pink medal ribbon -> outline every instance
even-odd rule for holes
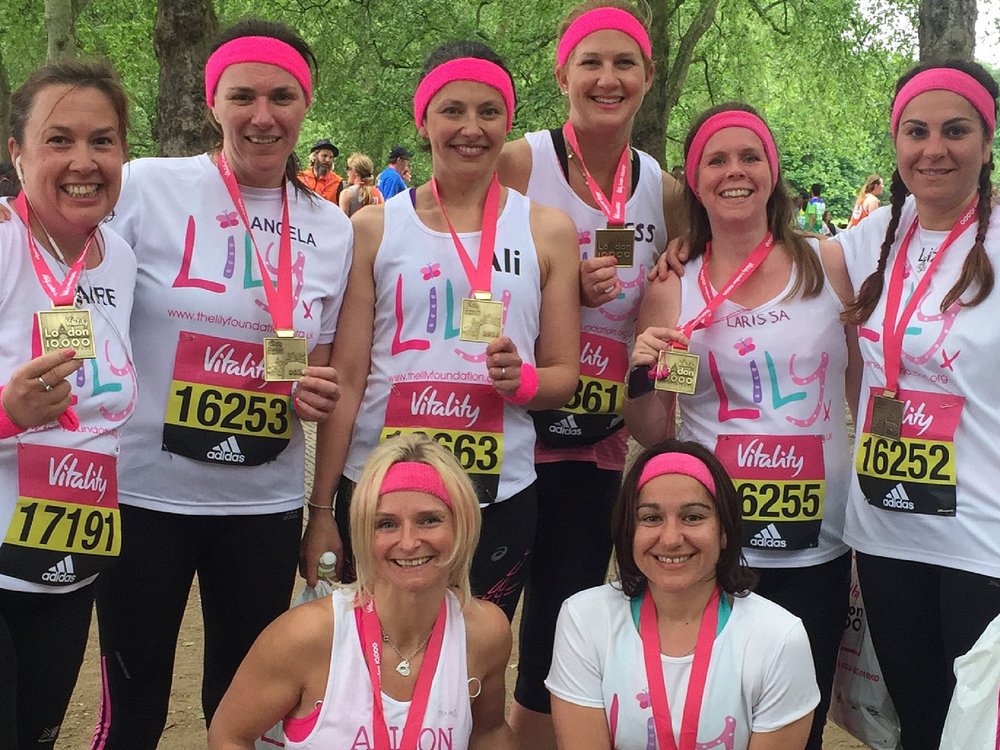
[[[373,598],[361,606],[355,608],[356,627],[373,687],[373,720],[374,750],[393,750],[390,740],[383,707],[381,682],[382,636],[381,626]],[[401,740],[396,750],[418,750],[418,743],[427,706],[432,682],[436,672],[443,640],[447,610],[446,602],[442,601],[441,607],[432,629],[425,654],[418,673]]]
[[[679,742],[675,740],[663,673],[656,607],[647,586],[640,609],[640,632],[646,673],[658,745],[661,750],[695,750],[699,720],[707,681],[707,676],[718,625],[718,606],[720,598],[720,588],[716,586],[703,612],[684,705]]]
[[[268,272],[265,260],[257,245],[239,185],[224,152],[220,151],[217,158],[217,168],[238,213],[252,242],[262,279],[270,315],[276,334],[292,335],[294,331],[291,261],[291,247],[289,213],[289,206],[286,182],[282,181],[282,221],[279,239],[278,279],[276,289]]]
[[[35,272],[41,286],[55,307],[73,307],[77,285],[84,268],[90,248],[96,236],[96,228],[89,238],[78,258],[69,269],[68,273],[61,282],[53,276],[33,235],[30,226],[30,207],[23,191],[12,201],[15,211],[26,227],[29,250]]]
[[[886,381],[884,395],[892,398],[896,396],[901,365],[903,339],[907,326],[930,283],[933,273],[943,258],[947,249],[972,225],[977,213],[978,193],[963,213],[956,221],[915,288],[901,314],[899,308],[903,290],[903,277],[910,243],[918,227],[919,218],[914,218],[901,244],[893,265],[888,288],[883,325],[882,342]]]
[[[744,263],[729,280],[723,289],[716,294],[712,293],[711,285],[708,279],[708,268],[711,251],[710,243],[706,250],[704,260],[697,279],[703,296],[707,303],[701,312],[678,330],[689,339],[694,332],[709,325],[719,307],[734,294],[739,287],[764,263],[774,246],[774,238],[772,233],[768,232],[763,239],[750,254]],[[674,347],[680,348],[679,344]]]
[[[567,121],[564,125],[562,130],[565,139],[575,153],[592,196],[606,217],[609,227],[623,227],[625,223],[628,182],[628,174],[631,158],[631,151],[630,144],[626,144],[617,166],[612,187],[612,196],[610,202],[585,165],[572,122]]]
[[[490,298],[495,241],[498,219],[501,186],[495,173],[486,195],[484,207],[478,261],[474,264],[448,217],[441,201],[436,179],[432,177],[430,184],[432,194],[447,224],[470,285],[472,296]]]

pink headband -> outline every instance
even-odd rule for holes
[[[422,492],[438,498],[452,509],[453,504],[445,484],[437,470],[428,464],[420,462],[398,462],[391,465],[385,474],[379,490],[379,496],[393,492],[408,491]]]
[[[709,139],[721,129],[735,127],[748,129],[760,138],[771,171],[772,191],[778,181],[778,156],[773,136],[765,123],[758,117],[748,112],[737,110],[727,110],[709,117],[701,126],[693,139],[685,159],[685,173],[687,182],[695,196],[698,197],[697,186],[698,167],[705,147]]]
[[[481,83],[496,89],[503,97],[507,111],[506,130],[511,132],[515,103],[513,84],[509,74],[500,66],[485,59],[468,57],[450,60],[434,68],[421,80],[414,95],[414,119],[418,129],[422,124],[429,103],[436,93],[449,83],[456,81],[471,81]]]
[[[251,36],[237,38],[222,45],[210,55],[205,67],[205,93],[208,106],[215,106],[215,91],[219,80],[225,69],[234,64],[253,62],[274,65],[288,72],[297,80],[304,90],[307,105],[311,104],[312,96],[311,74],[308,63],[293,46],[272,37]]]
[[[652,49],[648,32],[639,20],[625,10],[611,7],[600,7],[582,14],[571,23],[561,38],[557,48],[557,65],[564,65],[575,47],[586,37],[593,33],[604,30],[615,30],[624,33],[636,42],[647,59],[652,59]]]
[[[716,493],[715,482],[707,466],[698,458],[690,454],[678,452],[666,452],[655,456],[646,463],[641,473],[637,489],[641,490],[643,486],[656,477],[668,474],[679,474],[691,477],[703,484],[714,497]]]
[[[965,98],[980,114],[986,123],[989,137],[994,135],[996,124],[996,102],[983,85],[965,72],[951,68],[931,68],[918,73],[905,84],[894,99],[891,117],[891,133],[895,137],[903,110],[918,95],[931,90],[944,90],[953,92]]]

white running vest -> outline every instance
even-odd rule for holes
[[[718,310],[711,325],[692,334],[690,351],[701,356],[695,395],[677,397],[683,423],[679,436],[712,448],[726,466],[743,499],[743,552],[752,567],[806,567],[828,562],[848,550],[841,540],[848,487],[851,477],[845,417],[845,374],[847,355],[844,327],[839,318],[842,303],[827,283],[817,297],[785,299],[794,282],[794,271],[787,287],[771,300],[751,310],[727,300]],[[706,306],[698,281],[704,255],[688,264],[681,283],[680,325],[693,318]]]
[[[337,589],[332,596],[334,611],[334,632],[328,683],[321,708],[312,732],[302,743],[286,739],[285,747],[292,750],[374,750],[373,718],[373,690],[357,632],[353,602],[354,592]],[[448,591],[446,624],[437,670],[433,680],[417,750],[467,750],[472,729],[472,715],[469,695],[465,622],[460,603],[452,591]],[[402,737],[410,702],[398,701],[382,693],[382,698],[392,750],[396,750]]]
[[[623,289],[619,297],[597,308],[581,307],[581,374],[575,396],[564,409],[535,413],[539,441],[536,454],[540,460],[572,459],[565,451],[578,451],[577,460],[591,460],[591,450],[587,446],[603,439],[614,444],[623,466],[626,449],[626,433],[620,430],[625,378],[628,368],[628,347],[632,341],[640,303],[647,284],[646,275],[665,246],[667,239],[663,205],[662,173],[657,162],[645,152],[637,151],[640,166],[638,183],[626,205],[626,224],[635,230],[635,266],[617,270]],[[587,205],[573,190],[565,178],[549,131],[538,131],[524,135],[532,151],[532,168],[527,189],[527,197],[544,205],[558,208],[571,217],[577,229],[581,261],[591,257],[596,230],[607,226],[607,219],[599,209]]]
[[[450,233],[433,231],[418,219],[408,191],[386,202],[384,235],[374,263],[376,305],[370,375],[356,421],[344,473],[356,482],[367,457],[380,441],[398,433],[425,432],[452,450],[477,486],[481,504],[504,501],[534,483],[534,430],[526,408],[505,402],[494,389],[485,362],[486,344],[459,340],[461,299],[470,296],[470,286]],[[534,365],[541,304],[540,274],[535,246],[529,229],[529,199],[510,189],[498,222],[492,280],[493,299],[505,304],[503,334],[512,339],[522,360]],[[471,258],[478,256],[480,232],[458,234]]]

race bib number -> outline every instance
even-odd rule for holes
[[[111,564],[120,552],[121,534],[115,457],[84,450],[20,443],[18,447],[18,496],[13,516],[0,549],[0,573],[29,582],[57,586],[66,586],[93,576]]]
[[[451,450],[476,486],[480,503],[496,502],[503,457],[503,401],[493,388],[487,385],[422,381],[394,384],[391,388],[380,442],[399,435],[417,433],[426,435]]]
[[[591,444],[602,440],[623,427],[624,423],[621,413],[624,399],[628,357],[626,345],[618,341],[586,332],[581,332],[580,376],[574,395],[562,409],[532,412],[537,435],[546,445],[557,448]]]
[[[292,434],[290,382],[265,382],[262,344],[232,340],[182,331],[179,338],[164,420],[163,449],[198,461],[235,466],[254,466],[273,460],[287,447]]]
[[[719,435],[715,452],[731,476],[742,501],[743,535],[742,546],[767,550],[793,550],[817,547],[822,522],[826,487],[822,437],[817,435],[802,436],[744,435]]]
[[[946,516],[953,516],[957,513],[956,491],[957,477],[954,438],[964,405],[964,398],[955,395],[901,390],[896,396],[903,404],[900,439],[895,440],[872,433],[872,401],[881,390],[872,388],[862,433],[858,436],[855,466],[861,488],[869,505],[890,511]]]

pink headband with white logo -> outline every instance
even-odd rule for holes
[[[509,74],[501,66],[481,58],[468,57],[454,59],[437,66],[421,80],[414,95],[414,119],[418,128],[422,125],[427,108],[434,95],[449,83],[456,81],[471,81],[481,83],[496,89],[502,96],[507,110],[506,117],[506,131],[511,132],[515,103],[513,84]]]
[[[438,498],[452,509],[453,504],[445,484],[437,470],[428,464],[420,462],[398,462],[391,465],[384,476],[379,491],[380,496],[393,492],[408,491],[422,492]]]
[[[655,456],[646,463],[641,473],[637,489],[641,490],[643,486],[656,477],[669,474],[677,474],[689,476],[702,483],[714,497],[716,493],[715,481],[707,466],[698,458],[690,454],[679,452],[665,452]]]
[[[903,110],[916,96],[931,90],[943,90],[955,93],[966,99],[981,115],[987,126],[987,137],[992,139],[996,126],[996,102],[985,87],[977,80],[965,72],[951,68],[931,68],[918,73],[905,84],[894,99],[891,117],[891,133],[895,137]]]
[[[698,196],[697,187],[698,168],[707,142],[718,131],[726,128],[735,127],[748,129],[760,138],[771,173],[772,191],[778,181],[778,158],[776,146],[771,132],[763,120],[749,112],[738,110],[727,110],[711,116],[701,125],[692,142],[685,159],[685,175],[689,186],[696,197]]]
[[[210,55],[205,67],[205,95],[208,106],[215,106],[215,92],[219,80],[226,68],[234,64],[253,62],[274,65],[288,72],[299,82],[304,92],[307,105],[311,104],[312,96],[312,87],[311,74],[308,63],[294,47],[273,37],[259,36],[249,36],[235,39],[223,44]]]
[[[575,47],[588,35],[603,30],[615,30],[624,33],[636,42],[647,59],[652,59],[652,49],[648,32],[639,20],[625,10],[611,7],[601,7],[582,14],[571,23],[561,38],[557,48],[557,65],[564,65]]]

